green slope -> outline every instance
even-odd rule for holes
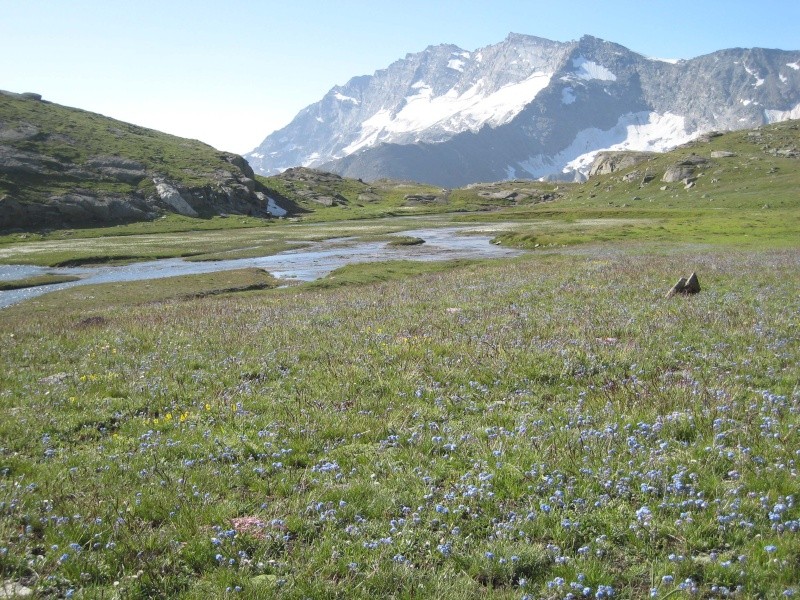
[[[185,139],[119,121],[100,115],[43,101],[37,95],[2,92],[0,99],[0,229],[70,226],[141,220],[166,212],[179,212],[191,216],[207,216],[226,212],[267,216],[265,190],[254,180],[252,170],[240,156],[219,151],[198,141]]]

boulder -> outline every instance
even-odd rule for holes
[[[418,203],[430,203],[438,201],[440,197],[432,194],[409,194],[404,197],[405,202]]]
[[[687,295],[699,293],[701,289],[696,273],[693,272],[689,277],[690,278],[681,277],[678,281],[669,291],[666,296],[668,298],[678,294]]]
[[[163,180],[153,179],[157,193],[160,199],[169,206],[176,212],[182,215],[197,218],[198,214],[182,195],[177,188]]]
[[[597,175],[610,174],[620,170],[635,166],[641,163],[649,160],[656,156],[656,153],[648,152],[616,151],[602,151],[597,154],[590,168],[589,177]]]
[[[736,153],[728,151],[712,151],[710,155],[712,159],[713,158],[726,158],[733,157],[737,156]]]
[[[681,164],[677,164],[668,168],[660,181],[667,183],[673,183],[693,178],[696,170],[691,166]]]

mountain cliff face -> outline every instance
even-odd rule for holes
[[[619,45],[588,36],[573,42],[562,43],[513,33],[501,43],[472,52],[451,45],[433,46],[396,62],[373,75],[353,78],[343,86],[334,87],[321,101],[302,110],[288,126],[268,136],[255,151],[244,156],[258,173],[272,174],[295,165],[318,167],[347,176],[372,180],[384,177],[411,179],[452,188],[478,181],[549,177],[580,180],[587,174],[595,154],[603,149],[665,151],[708,131],[747,128],[800,116],[800,51],[731,49],[684,61],[670,62],[646,58]]]
[[[284,200],[271,197],[241,156],[220,152],[202,142],[180,138],[115,120],[96,114],[47,102],[37,94],[17,94],[0,91],[0,230],[84,226],[147,220],[169,212],[193,217],[229,213],[268,217],[285,215],[296,207]]]

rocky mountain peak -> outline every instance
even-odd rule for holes
[[[800,116],[800,52],[759,49],[728,49],[694,59],[674,62],[647,58],[618,44],[587,35],[573,42],[559,42],[512,32],[501,42],[471,51],[449,44],[430,46],[368,76],[358,77],[332,89],[321,101],[302,110],[291,124],[267,137],[259,147],[245,156],[257,173],[272,174],[299,165],[324,168],[355,178],[405,178],[446,186],[519,177],[562,177],[570,179],[585,177],[598,150],[664,151],[709,130],[743,128]]]

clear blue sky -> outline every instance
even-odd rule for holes
[[[557,0],[543,1],[403,0],[217,0],[0,0],[0,39],[4,48],[0,68],[0,89],[37,92],[53,102],[74,106],[178,135],[199,139],[221,149],[242,153],[253,149],[268,133],[287,124],[299,110],[321,98],[332,87],[358,75],[369,74],[408,54],[438,43],[454,43],[469,51],[501,41],[511,31],[565,42],[588,34],[621,44],[644,55],[661,58],[689,58],[729,47],[762,47],[800,50],[800,0]]]

